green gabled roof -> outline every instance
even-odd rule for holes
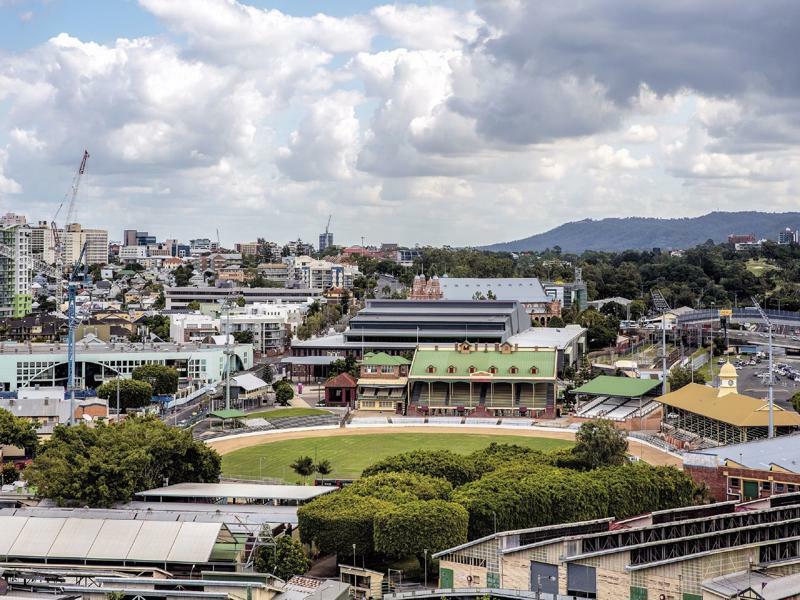
[[[238,410],[232,409],[227,410],[223,409],[222,410],[218,410],[209,413],[209,417],[212,417],[222,419],[241,419],[247,417],[246,413]]]
[[[411,370],[410,377],[445,379],[450,378],[468,379],[472,375],[469,368],[474,367],[476,373],[488,373],[492,366],[498,370],[493,376],[497,378],[511,379],[522,378],[551,378],[555,377],[556,352],[552,350],[543,350],[523,349],[508,353],[492,349],[484,351],[482,346],[478,350],[466,353],[454,349],[450,350],[421,349],[417,350]],[[431,365],[436,369],[434,373],[426,372]],[[509,372],[515,366],[518,370],[516,374]],[[536,367],[537,373],[531,374],[531,367]],[[452,373],[447,371],[451,366],[456,368]]]
[[[592,395],[602,395],[622,397],[638,397],[646,394],[661,384],[660,380],[650,379],[638,379],[626,377],[618,377],[601,375],[574,390],[575,393],[580,393]]]
[[[407,365],[411,362],[402,356],[393,356],[383,352],[377,353],[367,353],[362,361],[362,364],[369,365],[375,365],[379,366],[386,365]]]

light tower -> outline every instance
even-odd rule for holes
[[[769,411],[768,432],[768,438],[774,437],[774,413],[773,388],[774,384],[773,363],[773,326],[771,321],[754,296],[751,300],[758,311],[762,319],[768,325],[768,366],[769,370],[768,391],[768,407]]]
[[[653,303],[657,311],[661,312],[662,320],[662,346],[661,350],[662,366],[662,395],[666,395],[667,391],[667,367],[666,344],[666,325],[665,316],[666,312],[670,310],[670,306],[659,289],[653,289],[651,292]]]

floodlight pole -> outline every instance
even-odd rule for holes
[[[656,309],[661,312],[662,318],[662,395],[666,395],[667,391],[667,366],[666,343],[666,312],[670,309],[669,305],[660,290],[654,288],[651,292],[653,303]]]
[[[753,296],[752,300],[756,308],[759,312],[763,320],[767,323],[768,329],[768,367],[769,371],[768,390],[768,406],[769,410],[768,433],[769,438],[774,438],[774,393],[773,389],[774,385],[773,362],[773,326],[770,320],[755,298]]]

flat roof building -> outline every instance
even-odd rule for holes
[[[229,299],[233,296],[242,296],[247,304],[258,303],[286,303],[303,304],[322,297],[322,289],[255,288],[179,287],[165,287],[166,310],[186,308],[190,302],[209,303],[215,303]]]
[[[182,483],[140,492],[135,495],[140,498],[149,499],[156,498],[163,502],[178,501],[203,501],[231,503],[235,504],[260,503],[267,501],[301,504],[318,496],[333,492],[336,488],[317,486],[304,486],[282,485],[227,483]]]

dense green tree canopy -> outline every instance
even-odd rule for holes
[[[693,371],[686,367],[677,366],[671,370],[668,376],[668,382],[670,391],[675,391],[692,382],[700,384],[705,384],[705,377],[703,373],[698,371]]]
[[[133,380],[141,381],[149,383],[153,388],[153,394],[158,395],[166,395],[175,394],[178,388],[179,376],[178,371],[174,368],[159,364],[150,364],[137,367],[134,369],[131,376]]]
[[[151,403],[153,394],[153,387],[147,381],[139,381],[132,379],[116,379],[105,382],[97,388],[97,396],[108,401],[110,407],[116,407],[117,390],[119,387],[120,407],[122,410],[139,408],[147,406]]]
[[[455,487],[475,479],[477,475],[475,467],[468,457],[446,450],[438,451],[415,451],[398,454],[378,462],[363,471],[362,476],[367,476],[381,473],[397,471],[417,473],[447,480]]]
[[[293,539],[288,535],[283,535],[275,540],[275,546],[262,546],[258,549],[255,559],[255,571],[262,573],[269,573],[285,581],[296,575],[304,574],[311,567],[311,561],[306,557],[301,543]]]
[[[193,439],[190,431],[171,427],[153,417],[129,417],[119,424],[88,427],[83,424],[71,427],[59,426],[26,471],[27,480],[35,487],[39,496],[52,499],[60,505],[75,506],[106,507],[116,503],[131,501],[134,492],[182,482],[217,482],[219,477],[221,460],[216,451]]]
[[[601,466],[620,465],[625,462],[628,445],[625,432],[616,429],[611,421],[604,420],[594,420],[582,424],[575,437],[577,443],[573,449],[573,454],[580,458],[588,468],[596,468]]]
[[[464,507],[458,504],[441,500],[417,500],[395,505],[376,514],[374,525],[375,550],[391,557],[416,556],[421,559],[425,548],[432,552],[437,552],[466,542],[469,516]]]
[[[34,422],[28,419],[18,417],[6,410],[0,408],[0,446],[6,445],[13,446],[24,449],[28,455],[38,448],[38,438]]]

